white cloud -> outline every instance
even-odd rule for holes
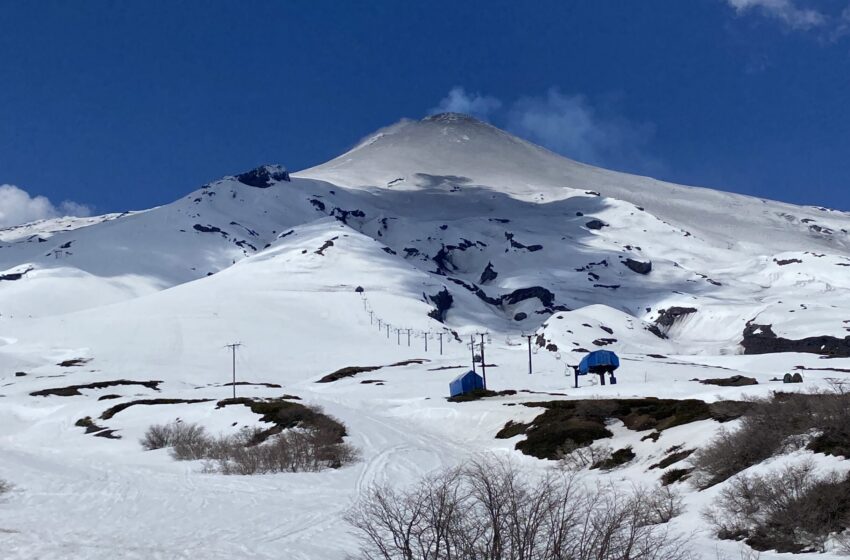
[[[750,11],[757,11],[764,15],[780,21],[791,29],[800,30],[808,30],[826,25],[829,20],[828,16],[816,10],[808,8],[802,8],[795,4],[795,0],[724,0],[740,14]]]
[[[648,146],[655,133],[655,126],[650,123],[641,123],[625,118],[607,104],[594,104],[586,96],[579,94],[565,94],[553,87],[543,95],[522,97],[507,104],[495,97],[478,93],[468,94],[463,87],[455,86],[429,114],[452,112],[467,114],[483,120],[494,119],[495,123],[509,132],[560,154],[588,164],[631,172],[657,174],[665,171],[663,163],[649,154]]]
[[[0,227],[7,227],[37,220],[65,216],[87,216],[91,214],[91,209],[87,206],[71,201],[65,201],[56,206],[48,198],[40,195],[32,196],[24,190],[14,185],[2,184],[0,188]]]
[[[441,100],[438,106],[429,112],[431,114],[450,112],[467,114],[482,120],[488,120],[491,114],[500,109],[502,105],[501,101],[495,97],[484,95],[477,93],[467,93],[463,87],[457,86],[449,91],[448,95]]]
[[[594,107],[586,96],[564,94],[553,87],[544,96],[524,97],[513,103],[507,114],[507,130],[558,153],[586,163],[637,172],[656,173],[662,169],[660,161],[648,154],[647,147],[655,132],[654,124],[637,123],[614,113]]]

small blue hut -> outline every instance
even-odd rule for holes
[[[453,397],[467,393],[476,390],[484,389],[484,382],[482,377],[476,373],[470,370],[451,381],[449,385],[450,391],[450,396]]]
[[[599,374],[601,385],[605,385],[605,374],[608,373],[612,384],[616,384],[616,379],[612,373],[620,366],[619,359],[615,353],[607,350],[598,350],[587,354],[581,361],[578,366],[573,366],[575,373],[575,387],[578,388],[578,377],[590,373]]]

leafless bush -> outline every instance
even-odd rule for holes
[[[528,479],[510,462],[486,459],[473,462],[465,468],[449,470],[426,478],[409,490],[399,491],[387,486],[375,486],[368,490],[345,517],[361,537],[360,557],[370,560],[470,560],[474,559],[523,560],[677,560],[687,558],[688,554],[682,539],[671,535],[666,526],[657,523],[657,514],[646,507],[640,492],[624,492],[609,486],[586,488],[569,475],[551,472],[539,478]]]
[[[203,456],[203,447],[209,439],[204,428],[196,424],[183,422],[176,420],[168,424],[154,425],[149,427],[141,441],[141,445],[147,450],[151,450],[172,447],[172,454],[179,459],[196,459]]]
[[[806,447],[814,451],[835,455],[850,456],[850,395],[841,384],[835,384],[830,391],[804,394],[777,393],[769,398],[754,400],[751,409],[741,420],[738,430],[721,430],[710,444],[693,455],[692,461],[697,470],[693,479],[699,487],[704,488],[728,479],[738,473],[779,453]]]
[[[649,490],[639,488],[635,490],[635,498],[641,501],[646,509],[650,520],[655,524],[666,523],[681,514],[683,510],[682,498],[680,492],[669,486],[659,486],[659,487]]]
[[[9,483],[1,479],[0,480],[0,495],[10,491],[12,487]]]
[[[356,449],[341,440],[338,422],[330,420],[326,422],[317,422],[306,428],[294,428],[270,435],[267,430],[256,428],[245,428],[235,435],[213,437],[208,434],[204,428],[196,424],[177,422],[149,427],[141,444],[147,449],[170,447],[172,456],[178,460],[206,460],[205,470],[231,474],[247,475],[260,473],[318,471],[327,468],[338,468],[357,459]]]
[[[825,551],[830,535],[838,533],[850,527],[850,478],[833,473],[822,477],[816,475],[814,462],[808,461],[802,464],[789,466],[765,475],[739,475],[732,479],[722,491],[711,509],[704,512],[704,516],[714,527],[720,538],[746,538],[746,543],[758,550],[776,549],[781,552]]]
[[[270,437],[266,442],[256,445],[244,444],[251,436],[245,433],[232,438],[222,438],[212,446],[216,453],[209,458],[216,459],[220,472],[226,474],[250,474],[280,472],[314,472],[329,468],[338,468],[356,460],[357,454],[354,448],[345,443],[340,443],[335,436],[324,431],[315,429],[293,429]]]
[[[599,442],[589,445],[581,446],[569,439],[561,448],[559,454],[559,467],[569,472],[576,472],[604,462],[610,459],[613,453],[612,449],[609,445]]]

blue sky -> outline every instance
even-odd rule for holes
[[[372,131],[404,117],[419,118],[439,108],[466,110],[563,154],[595,164],[670,180],[800,203],[850,209],[848,139],[850,115],[850,0],[649,0],[425,2],[253,1],[35,2],[8,0],[0,3],[0,184],[15,185],[0,188],[0,225],[60,213],[136,209],[166,203],[215,178],[276,161],[295,171],[332,158]]]

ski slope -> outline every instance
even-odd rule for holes
[[[0,477],[16,487],[0,499],[1,558],[344,558],[357,547],[341,516],[362,490],[375,481],[404,486],[433,471],[462,463],[480,452],[510,456],[532,471],[552,466],[513,450],[522,435],[505,441],[494,436],[507,422],[529,421],[542,411],[520,404],[551,399],[645,396],[715,400],[817,388],[849,375],[850,359],[799,353],[745,354],[741,343],[748,324],[769,325],[777,336],[795,340],[820,335],[842,339],[850,334],[850,215],[633,177],[569,161],[466,116],[449,114],[398,123],[369,137],[351,151],[321,166],[290,175],[275,165],[207,184],[172,203],[140,212],[38,222],[0,231]],[[215,401],[231,395],[229,343],[243,342],[237,354],[238,380],[258,384],[237,387],[241,396],[295,395],[344,421],[361,460],[339,470],[240,477],[205,472],[201,462],[176,462],[164,450],[144,451],[138,441],[148,426],[180,418],[226,434],[261,422],[246,407],[215,408]],[[611,447],[632,446],[638,457],[623,469],[586,475],[622,483],[656,484],[661,471],[648,469],[673,445],[695,446],[709,440],[721,425],[709,420],[665,430],[657,442],[617,425]],[[698,558],[739,557],[739,544],[717,540],[704,530],[700,514],[720,488],[699,492],[681,483],[687,507],[673,528],[690,535]],[[488,388],[518,393],[464,404],[446,402],[448,382],[470,365],[469,338],[485,332]],[[618,385],[599,386],[587,377],[574,389],[571,369],[587,350],[612,349],[622,356]],[[73,424],[119,403],[152,398],[213,399],[205,402],[131,406],[102,423],[121,439],[98,438]],[[115,385],[70,396],[32,396],[34,391],[117,380],[162,381],[155,390],[143,385]],[[733,375],[756,377],[758,386],[716,387],[694,381]],[[331,383],[316,383],[322,376],[346,366],[385,366]],[[771,380],[801,370],[806,383],[791,387]],[[847,469],[844,461],[817,455],[824,468]],[[533,374],[529,375],[526,334],[532,337]],[[776,460],[801,461],[806,452]],[[414,358],[424,363],[389,367]],[[762,559],[792,557],[763,552]]]

